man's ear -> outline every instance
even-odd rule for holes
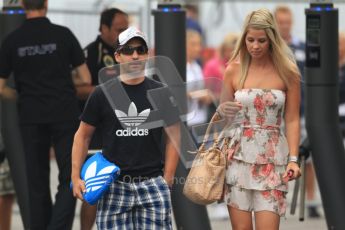
[[[120,54],[117,52],[115,52],[114,55],[114,57],[117,63],[120,63],[119,58],[120,58]]]
[[[107,33],[109,30],[108,26],[103,24],[101,26],[101,31],[99,32],[103,33]]]

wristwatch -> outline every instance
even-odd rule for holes
[[[289,156],[288,161],[289,162],[294,162],[298,164],[299,164],[299,161],[298,156]]]

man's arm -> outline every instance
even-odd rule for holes
[[[81,169],[86,157],[88,149],[89,144],[91,140],[93,134],[95,130],[95,127],[86,123],[82,121],[81,121],[80,125],[74,137],[74,140],[72,150],[72,171],[71,178],[73,186],[73,195],[78,198],[82,200],[83,200],[82,193],[86,191],[84,181],[82,181],[80,177],[80,173]]]
[[[180,142],[180,123],[176,123],[176,124],[169,126],[165,128],[165,131],[167,135],[167,140],[165,152],[165,161],[164,174],[164,178],[170,187],[171,187],[174,181],[174,177],[177,165],[179,160]]]
[[[73,81],[76,88],[78,98],[83,99],[87,99],[87,98],[92,91],[94,90],[94,86],[91,85],[92,81],[91,80],[91,75],[86,63],[83,64],[75,68],[74,72],[72,75]]]
[[[0,76],[0,94],[1,98],[8,99],[8,100],[12,100],[16,99],[17,94],[15,90],[11,88],[6,85],[6,79]]]

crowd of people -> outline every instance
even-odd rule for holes
[[[109,190],[94,207],[83,202],[81,207],[80,224],[82,230],[91,230],[96,221],[98,229],[126,228],[131,229],[172,229],[172,211],[170,194],[178,159],[179,118],[171,119],[164,127],[148,129],[144,136],[119,137],[116,131],[124,127],[118,114],[112,107],[99,84],[98,72],[103,68],[119,65],[119,83],[131,101],[122,111],[146,112],[148,117],[153,108],[146,96],[147,90],[165,87],[162,83],[149,78],[143,74],[134,78],[122,64],[130,62],[138,63],[129,68],[145,68],[143,64],[148,58],[150,49],[145,35],[138,29],[130,26],[128,13],[114,7],[104,10],[100,17],[99,34],[95,40],[82,49],[76,37],[68,28],[51,23],[46,16],[48,8],[47,0],[23,0],[26,17],[25,22],[2,42],[0,52],[0,93],[3,100],[17,100],[20,128],[23,141],[29,188],[30,225],[32,229],[71,229],[74,218],[76,198],[83,200],[85,182],[80,179],[80,171],[84,161],[94,152],[99,151],[109,160],[120,166],[122,174],[118,180],[112,183]],[[227,152],[228,163],[223,201],[229,212],[222,213],[230,217],[232,229],[252,229],[253,224],[259,229],[278,229],[281,216],[285,215],[287,204],[286,196],[288,181],[296,179],[301,175],[298,162],[299,145],[306,137],[304,123],[303,89],[304,44],[291,34],[293,19],[292,10],[285,6],[279,6],[272,12],[266,9],[254,10],[247,15],[241,33],[230,33],[226,35],[211,59],[203,60],[204,31],[197,21],[197,7],[188,5],[186,31],[186,74],[188,106],[193,116],[187,119],[187,126],[192,127],[207,123],[214,114],[229,123],[223,131],[231,137],[231,141],[222,149]],[[7,160],[0,161],[0,229],[10,229],[11,211],[15,196]],[[307,204],[310,217],[321,217],[315,201],[316,180],[310,158],[307,165]],[[59,183],[55,201],[52,202],[50,189],[49,150],[53,147],[59,171]],[[340,102],[344,104],[344,52],[345,36],[341,32],[339,39]],[[13,73],[16,88],[9,87],[6,82]],[[2,148],[0,139],[0,152],[6,152],[6,146]],[[176,140],[171,140],[170,132],[175,134]],[[252,211],[255,215],[255,223],[252,222]],[[72,180],[73,191],[69,188]],[[211,86],[212,82],[222,82]]]

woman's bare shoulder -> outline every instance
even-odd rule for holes
[[[232,78],[236,77],[237,74],[238,76],[240,69],[240,65],[239,61],[233,61],[229,63],[228,64],[225,71],[225,77],[227,78],[231,77]]]

